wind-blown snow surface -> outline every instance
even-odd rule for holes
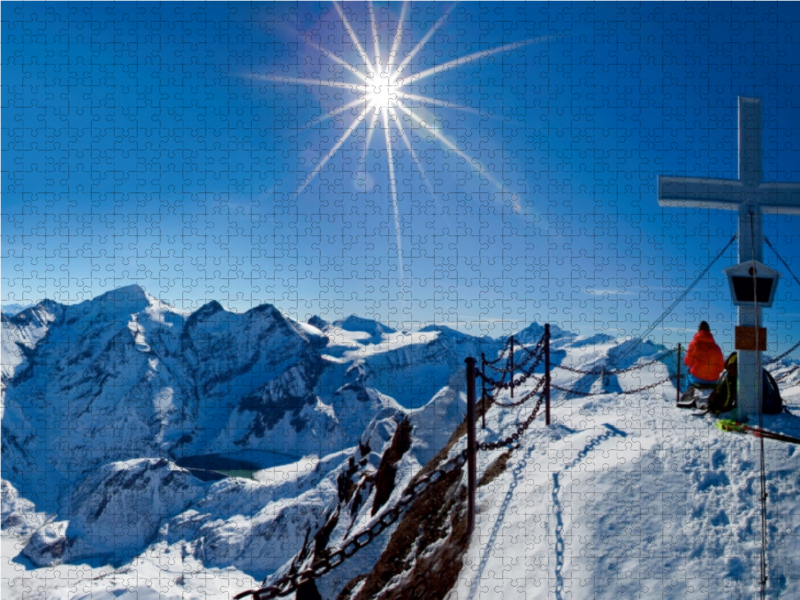
[[[752,598],[759,578],[760,528],[757,439],[718,431],[712,417],[692,418],[692,411],[675,409],[675,389],[667,384],[651,393],[625,395],[613,393],[566,401],[560,393],[556,400],[550,429],[538,421],[511,456],[504,473],[479,490],[477,523],[458,582],[449,598],[659,598]],[[796,500],[800,491],[800,455],[794,446],[766,440],[769,531],[769,598],[796,598],[800,566],[800,522]],[[480,436],[492,440],[511,430],[512,424],[531,407],[514,410],[492,409],[487,416],[487,431]],[[777,376],[786,375],[783,393],[791,408],[800,414],[799,368],[788,361],[774,371]],[[666,367],[659,366],[618,377],[622,390],[636,388],[666,377]],[[800,416],[765,416],[765,428],[800,436]],[[478,476],[499,455],[499,451],[480,454]],[[577,350],[568,351],[567,363],[584,359]],[[566,382],[569,374],[556,370],[558,380]],[[603,392],[599,380],[593,390]]]

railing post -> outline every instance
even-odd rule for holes
[[[512,335],[510,345],[510,397],[513,398],[514,396],[514,343],[515,341]]]
[[[475,391],[476,359],[472,357],[465,358],[467,378],[467,416],[468,486],[467,535],[471,535],[474,529],[475,519],[476,473],[476,445],[475,414]]]
[[[681,394],[681,355],[682,347],[680,343],[678,344],[677,359],[677,383],[676,387],[677,389],[677,393],[676,404],[680,404]]]
[[[482,416],[482,429],[486,429],[485,416],[488,409],[488,401],[486,393],[486,384],[485,377],[482,377],[482,401],[483,405]],[[481,353],[481,373],[485,375],[486,365],[485,353]]]
[[[551,392],[550,385],[550,325],[548,322],[545,326],[544,354],[545,356],[545,405],[546,425],[550,425],[550,396]]]

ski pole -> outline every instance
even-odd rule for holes
[[[762,437],[765,439],[771,439],[777,441],[781,441],[794,444],[800,444],[800,438],[790,436],[762,429],[761,428],[748,426],[731,420],[718,420],[715,426],[722,431],[744,434],[750,434],[756,437]]]

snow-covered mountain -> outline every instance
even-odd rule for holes
[[[46,301],[3,319],[2,509],[4,597],[226,597],[298,569],[329,552],[392,509],[410,482],[464,448],[465,357],[496,357],[506,340],[470,336],[440,325],[404,332],[356,315],[329,323],[317,317],[299,324],[267,304],[238,315],[212,301],[190,315],[182,314],[131,285],[74,306]],[[427,489],[396,522],[343,564],[304,588],[298,598],[367,598],[456,597],[700,597],[710,584],[694,588],[691,579],[715,571],[720,594],[746,590],[753,565],[753,455],[747,440],[718,432],[711,423],[674,408],[675,390],[670,381],[634,395],[624,392],[662,380],[675,365],[672,355],[644,368],[617,375],[608,370],[648,363],[665,347],[597,335],[584,338],[552,326],[553,383],[594,396],[584,397],[554,391],[551,428],[537,420],[514,447],[479,454],[478,528],[471,538],[464,533],[464,473],[456,470]],[[789,446],[770,449],[771,497],[776,514],[792,514],[788,499],[799,484]],[[489,409],[480,439],[493,442],[515,430],[532,405]],[[791,407],[800,403],[800,365],[788,358],[773,367]],[[773,527],[773,566],[781,556],[800,556],[794,524]],[[792,568],[774,569],[775,597],[790,597]],[[517,347],[535,345],[544,329],[535,322],[516,335]],[[792,433],[794,416],[770,417],[766,425]],[[516,389],[518,400],[534,383]],[[82,569],[77,590],[74,569]]]
[[[29,303],[24,304],[18,303],[5,303],[0,306],[0,313],[10,316],[15,315],[24,310],[34,305]]]
[[[132,285],[68,307],[48,300],[13,315],[2,315],[2,458],[4,524],[30,536],[24,552],[38,566],[98,557],[116,562],[134,555],[160,536],[171,543],[192,540],[196,550],[208,534],[225,553],[216,559],[210,543],[202,546],[203,560],[265,572],[276,568],[301,546],[294,524],[281,518],[282,510],[263,511],[265,503],[304,505],[310,523],[330,499],[325,495],[343,462],[356,452],[360,442],[373,436],[372,461],[379,461],[390,423],[409,417],[416,423],[415,465],[424,464],[463,417],[463,396],[447,385],[460,372],[463,381],[463,357],[482,345],[494,349],[499,343],[440,328],[412,335],[357,316],[317,326],[295,322],[267,304],[237,315],[213,301],[186,316]],[[245,502],[250,525],[292,540],[273,566],[252,560],[256,554],[249,544],[220,533],[218,524],[230,507]],[[269,480],[271,471],[315,463],[313,473],[294,477],[296,487],[280,482],[280,493],[262,481],[231,479],[216,482],[207,471],[187,471],[185,467],[216,468],[225,460]],[[148,499],[173,498],[143,521],[128,521],[137,533],[106,540],[102,532],[128,510],[143,511]],[[423,389],[414,391],[414,403],[405,400],[401,378],[425,375],[429,375]],[[206,512],[188,518],[183,511],[187,503]],[[128,489],[147,496],[134,502],[127,493]],[[340,353],[334,350],[341,341],[350,346]],[[240,514],[230,513],[232,531]],[[231,495],[247,498],[231,505]],[[404,408],[398,400],[417,409]]]

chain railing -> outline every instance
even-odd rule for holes
[[[313,561],[311,565],[297,572],[285,574],[268,585],[257,590],[247,590],[236,595],[233,599],[237,600],[250,596],[255,600],[268,600],[289,595],[305,584],[326,574],[340,565],[374,540],[399,519],[409,505],[421,495],[429,486],[454,470],[461,469],[467,460],[468,451],[464,449],[430,473],[412,480],[394,506],[386,510],[372,525],[347,539],[337,550],[327,553]]]
[[[663,379],[639,388],[617,391],[612,393],[619,395],[630,395],[643,392],[657,387],[666,383],[674,380],[674,376],[671,375]],[[586,392],[562,387],[555,384],[551,384],[551,388],[573,395],[585,397],[595,396],[607,394],[612,392]]]
[[[528,392],[517,401],[512,403],[504,403],[498,402],[494,396],[489,395],[485,396],[489,399],[489,406],[493,405],[502,408],[512,408],[520,406],[530,400],[533,396],[542,391],[542,387],[544,383],[544,377],[537,380],[536,386],[532,390]]]
[[[544,341],[540,339],[535,348],[523,362],[506,368],[501,371],[493,367],[492,368],[498,372],[502,372],[504,376],[499,380],[494,379],[486,374],[484,368],[477,372],[477,375],[486,383],[496,389],[512,389],[520,386],[526,382],[533,374],[534,370],[538,367],[544,357],[543,348]],[[514,371],[524,370],[523,375],[517,380],[512,379]],[[511,381],[504,381],[507,374],[511,375]],[[528,363],[533,359],[534,363],[528,367]]]
[[[770,365],[778,362],[790,354],[800,346],[800,342],[799,342],[793,346],[788,350],[779,356],[770,360],[764,366]]]
[[[525,383],[532,378],[536,383],[535,387],[516,402],[508,403],[499,403],[494,394],[490,394],[484,389],[483,398],[488,400],[488,406],[484,406],[484,414],[493,405],[503,408],[519,407],[541,392],[546,380],[547,384],[544,388],[551,388],[567,394],[585,397],[607,394],[609,392],[594,392],[577,390],[554,384],[549,381],[550,369],[548,364],[544,377],[536,378],[533,373],[544,357],[545,349],[549,350],[549,342],[546,332],[537,342],[532,350],[525,349],[529,357],[525,362],[515,365],[507,365],[503,370],[492,366],[493,370],[504,373],[504,377],[498,380],[486,375],[485,368],[489,363],[482,357],[481,363],[483,367],[475,375],[483,380],[484,386],[489,385],[496,391],[512,389]],[[677,348],[664,351],[647,362],[632,365],[626,368],[607,370],[603,367],[589,370],[583,370],[563,365],[558,365],[554,367],[582,375],[597,376],[618,375],[644,369],[662,361],[675,352]],[[630,395],[647,391],[674,380],[677,376],[670,374],[665,378],[637,388],[615,392],[620,395]],[[523,372],[522,376],[517,379],[513,379],[514,372],[532,359],[534,363]],[[512,376],[511,381],[504,381],[507,374]],[[515,347],[512,342],[511,348]]]
[[[289,595],[305,584],[330,572],[381,535],[386,529],[396,523],[405,511],[429,486],[448,474],[469,464],[471,473],[468,478],[468,532],[474,528],[476,483],[475,478],[475,456],[478,451],[492,451],[515,445],[537,417],[544,402],[547,408],[547,424],[549,425],[549,404],[551,388],[569,395],[585,397],[601,395],[609,392],[585,392],[553,384],[550,379],[549,346],[550,340],[548,323],[542,336],[531,350],[521,345],[527,358],[514,365],[514,336],[508,339],[498,358],[490,361],[481,356],[481,369],[477,371],[474,358],[467,358],[468,374],[467,447],[430,473],[412,480],[395,504],[384,512],[372,525],[345,540],[338,549],[323,554],[302,570],[286,573],[268,585],[256,590],[249,590],[236,595],[236,600],[251,596],[256,600],[268,600]],[[536,397],[536,403],[526,419],[518,423],[514,432],[501,440],[490,442],[477,442],[475,428],[475,381],[480,378],[484,387],[482,395],[484,426],[486,413],[493,406],[500,408],[518,408]],[[661,361],[677,350],[680,363],[680,347],[663,352],[648,362],[621,369],[607,371],[602,369],[582,370],[560,365],[555,367],[579,374],[593,376],[616,375],[643,369]],[[502,403],[485,389],[487,384],[496,392],[520,386],[532,378],[536,385],[515,402]],[[680,381],[680,369],[676,375],[669,373],[666,378],[638,388],[613,392],[619,395],[629,395],[647,391],[670,381]],[[504,375],[499,381],[486,375],[486,367]],[[534,372],[545,359],[545,371],[542,377],[535,377]],[[510,348],[505,367],[501,369],[495,366]],[[799,343],[767,365],[777,362],[799,347]],[[522,376],[514,381],[514,371],[523,370]],[[511,376],[509,381],[504,381],[507,374]]]
[[[555,368],[566,370],[577,374],[588,375],[616,375],[630,372],[648,367],[659,362],[676,351],[676,349],[672,349],[663,352],[647,363],[635,364],[623,369],[610,370],[606,370],[603,368],[598,369],[596,368],[586,371],[563,365],[557,365]]]
[[[477,450],[484,451],[494,450],[509,446],[517,442],[522,434],[526,431],[537,416],[543,402],[544,398],[543,392],[539,392],[537,401],[532,411],[527,419],[523,422],[518,424],[516,431],[509,436],[502,440],[494,442],[482,442],[477,444]],[[530,394],[526,401],[534,395]]]

